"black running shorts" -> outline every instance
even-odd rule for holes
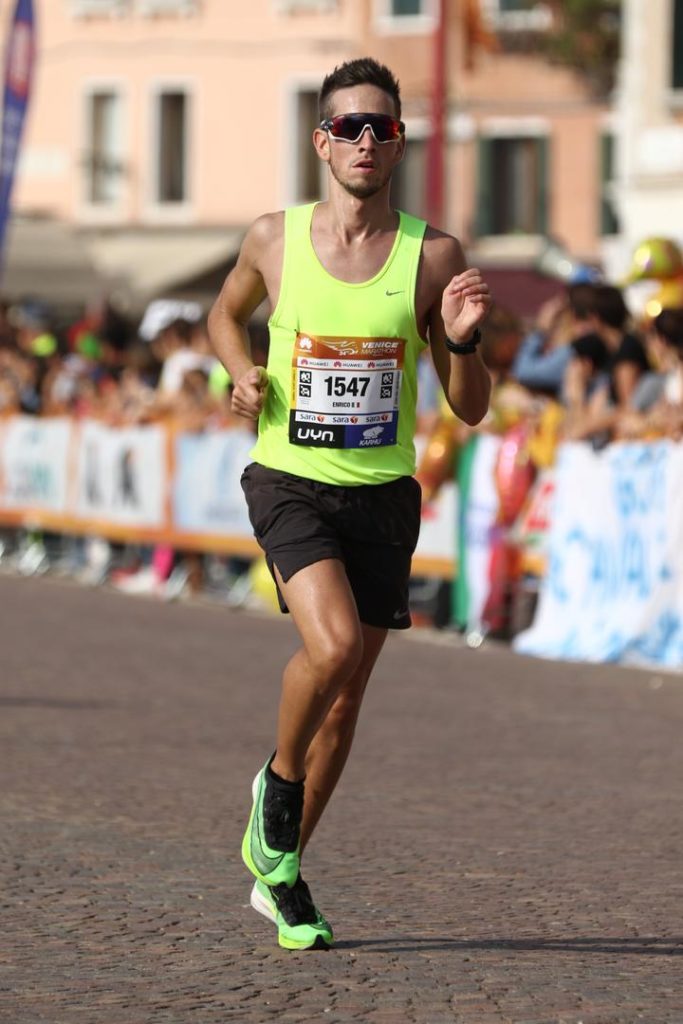
[[[416,479],[406,476],[384,484],[353,486],[330,485],[251,463],[245,470],[241,479],[256,539],[265,552],[270,572],[276,566],[285,582],[306,566],[330,557],[343,561],[362,623],[382,628],[403,629],[411,625],[408,598],[411,558],[418,539],[421,510],[421,491]],[[282,595],[278,592],[281,610],[288,611]]]

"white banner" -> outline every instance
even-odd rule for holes
[[[75,514],[86,519],[100,519],[119,525],[148,528],[163,527],[165,522],[165,501],[168,479],[164,429],[153,426],[134,428],[110,428],[95,421],[84,421],[80,432],[77,463],[77,485]]]
[[[484,630],[483,613],[490,590],[490,570],[492,538],[499,512],[500,502],[495,476],[495,471],[503,438],[495,434],[481,433],[477,438],[466,502],[463,512],[462,526],[464,533],[464,557],[458,571],[464,574],[467,597],[467,607],[462,609],[468,630]]]
[[[33,509],[61,513],[66,510],[68,497],[68,454],[72,433],[72,421],[66,418],[41,419],[29,416],[17,416],[8,420],[3,428],[0,458],[3,486],[0,492],[0,507],[7,509]]]
[[[184,434],[177,437],[175,448],[175,471],[173,491],[173,526],[177,529],[196,533],[225,534],[252,538],[252,530],[248,517],[246,501],[240,483],[242,470],[250,460],[249,453],[255,442],[255,435],[248,430],[235,429],[205,434]]]
[[[416,558],[434,559],[450,563],[454,570],[458,512],[458,492],[454,482],[447,482],[440,488],[436,500],[428,505],[423,505],[423,510],[419,538],[415,553]]]
[[[518,652],[546,657],[601,661],[653,662],[676,667],[683,665],[683,445],[664,441],[646,444],[615,444],[597,454],[584,444],[566,444],[560,449],[549,547],[550,555],[549,571],[542,585],[537,615],[531,628],[518,636],[513,644]]]

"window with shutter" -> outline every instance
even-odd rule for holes
[[[672,78],[671,80],[672,88],[678,90],[683,88],[683,0],[673,0],[673,19],[672,42]]]
[[[121,199],[124,181],[122,125],[122,97],[113,89],[98,89],[86,96],[86,152],[84,160],[85,192],[87,203],[101,207],[114,205]]]
[[[549,184],[548,161],[548,141],[541,137],[494,137],[480,140],[479,150],[477,221],[478,235],[545,234],[548,229]]]
[[[186,92],[180,89],[170,89],[160,92],[156,98],[157,108],[157,135],[155,201],[161,205],[184,203],[189,199],[187,182],[189,98]]]

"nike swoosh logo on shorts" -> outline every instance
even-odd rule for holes
[[[404,618],[409,614],[407,610],[401,610],[393,613],[393,620],[398,620]]]

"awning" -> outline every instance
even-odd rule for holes
[[[143,228],[90,232],[88,245],[96,266],[103,276],[120,280],[115,295],[131,310],[141,310],[151,299],[178,292],[186,282],[193,281],[202,275],[226,264],[235,256],[244,233],[244,228]]]
[[[54,308],[79,306],[97,299],[107,291],[107,284],[98,272],[82,234],[66,224],[50,218],[13,217],[9,223],[3,273],[0,282],[0,293],[5,300],[18,301],[29,297],[39,299]]]

